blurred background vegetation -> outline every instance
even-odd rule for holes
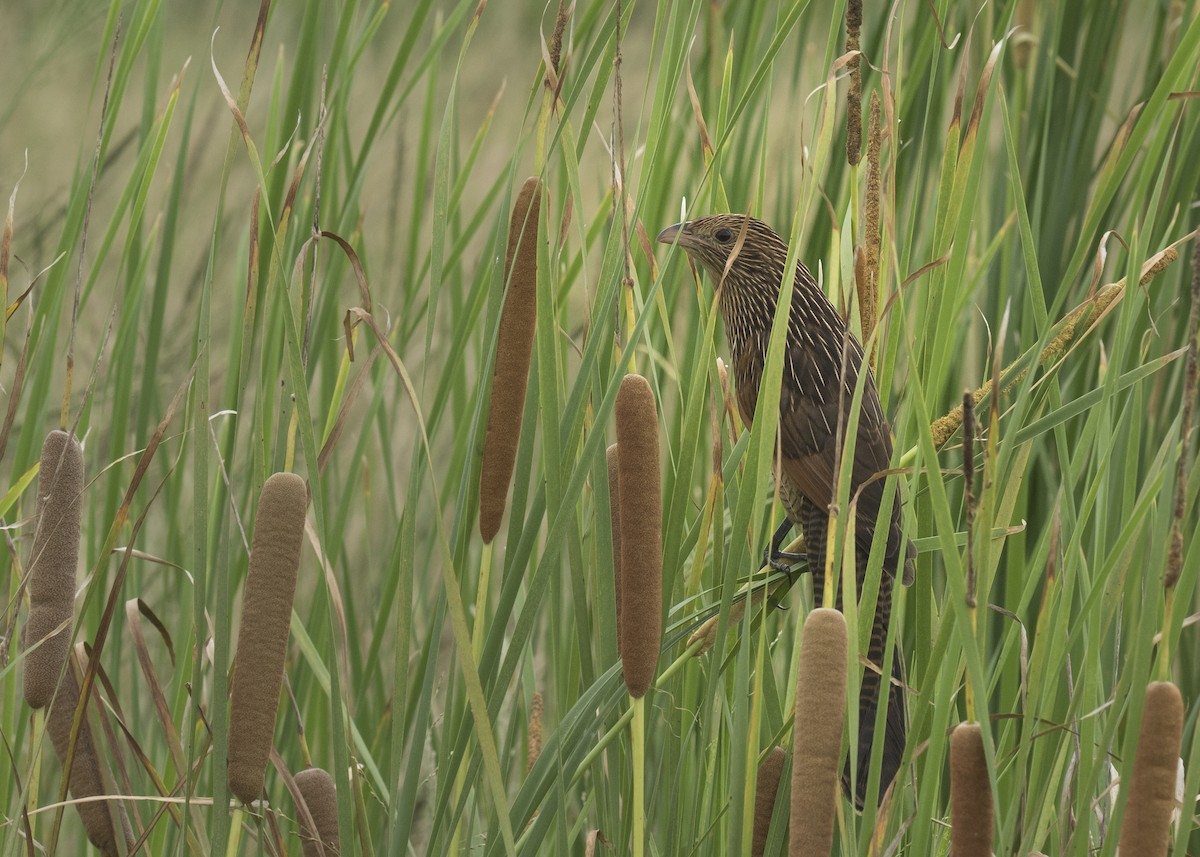
[[[682,212],[749,211],[794,237],[836,304],[849,308],[867,169],[846,165],[845,2],[748,3],[582,0],[568,6],[558,73],[546,71],[559,4],[468,0],[273,4],[255,52],[258,11],[249,4],[5,3],[0,40],[0,196],[13,199],[0,345],[0,505],[4,607],[0,654],[1,854],[29,854],[26,830],[61,853],[83,853],[78,817],[43,809],[59,799],[60,768],[20,695],[22,600],[41,439],[62,423],[83,437],[87,478],[75,640],[96,646],[112,740],[104,742],[144,853],[299,853],[294,805],[281,775],[268,772],[269,808],[225,810],[226,694],[257,492],[270,472],[291,468],[309,480],[312,497],[275,748],[289,771],[317,763],[336,776],[343,854],[630,854],[630,743],[616,653],[605,462],[616,387],[630,365],[652,381],[662,418],[666,643],[648,703],[646,828],[650,854],[748,854],[758,755],[789,737],[805,589],[757,574],[775,512],[766,457],[724,412],[716,357],[728,355],[707,284],[694,280],[680,253],[647,243]],[[898,593],[896,632],[912,686],[907,776],[879,811],[840,805],[836,854],[939,853],[948,847],[947,729],[967,717],[965,683],[985,732],[1000,854],[1113,855],[1147,681],[1172,678],[1185,697],[1183,806],[1171,853],[1195,853],[1200,763],[1195,435],[1182,436],[1194,229],[1200,224],[1200,19],[1197,2],[932,2],[867,4],[862,38],[864,105],[877,93],[883,106],[882,301],[877,373],[907,482],[905,520],[921,551],[916,585]],[[493,547],[477,535],[478,478],[512,196],[528,174],[545,178],[537,338],[509,515]],[[932,423],[1011,361],[1023,360],[999,402],[981,401],[975,552],[980,608],[966,608],[960,436],[936,450]],[[786,608],[728,620],[745,584],[772,585]],[[685,653],[686,635],[714,613],[729,632],[699,659]],[[1062,318],[1100,293],[1115,300],[1047,352]],[[543,753],[526,771],[533,693],[544,694]],[[1162,586],[1173,526],[1184,536],[1181,578],[1171,595]],[[767,854],[786,853],[786,796],[780,796]],[[1148,260],[1175,244],[1158,272],[1136,288]]]

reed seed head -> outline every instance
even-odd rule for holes
[[[622,381],[616,401],[616,423],[618,442],[618,482],[621,547],[622,609],[620,650],[625,683],[631,696],[637,699],[646,693],[655,676],[662,636],[662,562],[661,519],[662,511],[657,408],[653,393],[647,380],[640,375],[628,374]]]
[[[267,479],[261,492],[254,529],[231,690],[228,774],[229,787],[246,804],[261,798],[282,683],[303,534],[307,499],[306,482],[294,473],[276,473]]]
[[[786,754],[782,747],[776,746],[771,749],[760,764],[757,773],[756,799],[751,857],[762,857],[765,851],[775,802]]]
[[[485,543],[490,543],[498,532],[505,508],[518,448],[536,325],[537,237],[543,189],[540,179],[530,176],[521,188],[511,213],[505,269],[505,297],[500,319],[480,477],[479,517],[480,533]]]
[[[321,857],[323,848],[323,857],[336,857],[339,853],[339,832],[337,808],[336,787],[332,776],[322,768],[311,767],[295,775],[294,779],[313,820],[314,828],[310,828],[300,815],[300,833],[304,857]]]
[[[844,617],[839,610],[819,607],[810,613],[803,628],[796,701],[794,728],[789,857],[828,857],[831,851],[841,771],[839,762],[845,714],[847,681],[847,630]]]
[[[26,701],[32,708],[41,708],[50,702],[67,660],[71,637],[82,512],[82,495],[84,484],[84,466],[82,449],[78,441],[66,431],[54,430],[46,436],[42,450],[39,474],[37,522],[29,566],[30,612],[24,631],[24,642],[27,652],[24,662],[23,690]]]
[[[985,755],[981,728],[978,723],[960,723],[954,730],[951,737],[950,760],[951,784],[950,790],[951,812],[951,857],[991,857],[994,822],[992,796]]]
[[[532,769],[541,755],[543,738],[543,718],[544,698],[542,692],[538,691],[533,694],[530,705],[527,735],[527,751],[526,774]]]
[[[1184,705],[1178,688],[1171,682],[1153,682],[1147,687],[1144,710],[1132,774],[1128,781],[1129,793],[1119,837],[1119,851],[1122,857],[1166,857],[1170,846],[1170,820],[1176,805],[1176,783],[1184,714]]]

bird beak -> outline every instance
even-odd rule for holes
[[[680,223],[669,226],[663,230],[657,235],[656,239],[657,243],[674,244],[681,233],[685,234],[686,223]]]

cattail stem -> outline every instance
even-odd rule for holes
[[[475,607],[475,619],[472,629],[471,646],[472,656],[476,665],[480,662],[486,627],[485,614],[487,604],[493,558],[492,542],[485,542],[481,553]],[[468,745],[452,786],[453,799],[456,803],[464,790],[471,757],[472,747]],[[461,818],[454,828],[449,853],[458,853],[465,819]]]
[[[847,630],[844,615],[835,609],[819,608],[811,612],[804,625],[798,677],[794,725],[789,857],[828,857],[832,848],[839,788],[840,761],[847,692]]]
[[[633,715],[632,707],[624,710],[612,727],[600,738],[580,763],[568,786],[574,788],[605,750],[622,735],[631,722]],[[660,674],[659,682],[667,682],[688,662],[695,657],[701,642],[691,640],[685,650]]]
[[[484,543],[481,553],[476,597],[475,616],[472,631],[472,654],[477,664],[480,662],[486,627],[485,615],[487,606],[490,587],[490,578],[493,562],[493,554],[492,543]]]
[[[974,414],[974,403],[970,390],[963,394],[963,469],[966,527],[966,537],[965,556],[966,578],[965,584],[966,600],[972,635],[977,636],[976,584],[973,531],[976,506],[974,491],[974,445],[976,429]],[[965,698],[967,719],[971,721],[975,720],[974,698],[974,689],[968,674],[965,683]]]
[[[631,727],[633,782],[633,857],[643,857],[645,850],[645,807],[644,788],[645,766],[645,725],[644,696],[631,698],[632,723]]]
[[[621,289],[625,314],[625,323],[627,332],[631,335],[636,325],[636,314],[633,295],[632,282]],[[631,352],[626,370],[629,373],[636,373],[636,360],[634,354]]]
[[[951,806],[951,857],[990,857],[994,824],[992,794],[980,724],[974,722],[963,722],[956,727],[951,736],[950,762],[951,780],[950,792]]]
[[[1171,682],[1153,682],[1147,688],[1142,721],[1128,785],[1129,792],[1119,836],[1119,851],[1122,857],[1166,857],[1170,847],[1170,826],[1172,814],[1176,808],[1176,784],[1183,725],[1184,708],[1179,689]]]

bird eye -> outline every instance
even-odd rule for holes
[[[725,227],[721,227],[714,233],[714,237],[721,243],[729,243],[733,238],[733,233],[731,229]]]

